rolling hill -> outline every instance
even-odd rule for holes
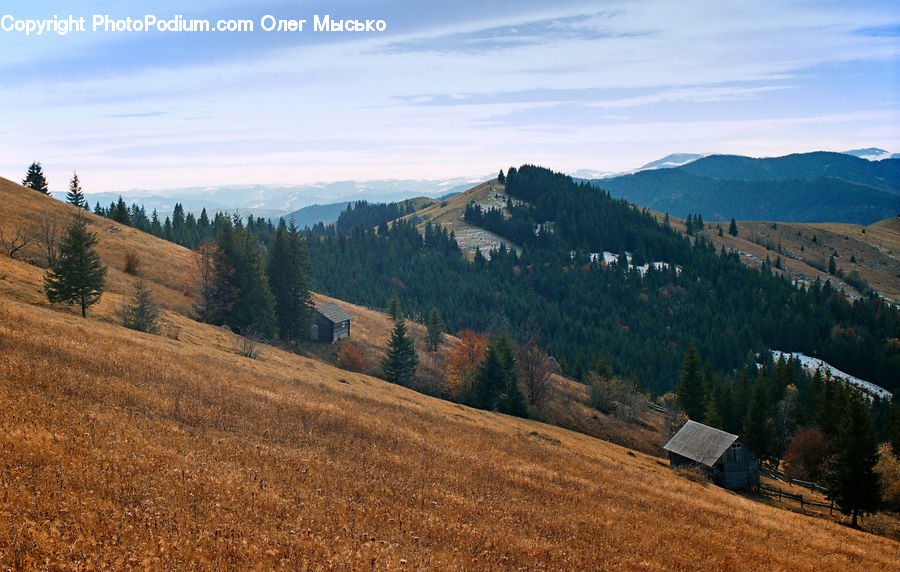
[[[899,543],[825,520],[774,508],[676,473],[657,458],[542,423],[480,411],[425,396],[366,375],[340,370],[322,361],[269,347],[255,360],[239,356],[231,332],[190,320],[179,287],[189,251],[89,214],[89,227],[100,236],[99,252],[110,269],[108,292],[85,320],[66,309],[48,307],[41,292],[41,268],[0,255],[0,567],[16,569],[177,568],[219,569],[276,568],[603,569],[643,568],[841,570],[896,569]],[[146,335],[119,327],[115,314],[133,279],[120,271],[126,252],[140,252],[144,275],[165,310],[166,335]],[[73,208],[0,179],[0,231],[36,225],[45,215],[73,216]],[[379,317],[367,314],[365,327],[378,337]]]
[[[890,159],[874,162],[844,154],[818,152],[767,159],[722,155],[708,156],[676,168],[647,170],[630,175],[593,181],[595,185],[610,192],[612,196],[659,211],[681,216],[699,212],[707,220],[764,220],[794,222],[841,222],[865,225],[900,214],[900,160]]]

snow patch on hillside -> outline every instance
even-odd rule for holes
[[[813,372],[820,368],[823,375],[828,375],[833,378],[845,380],[845,382],[858,387],[870,395],[888,399],[892,399],[892,393],[881,387],[873,383],[858,378],[841,371],[820,359],[808,356],[802,353],[796,352],[784,352],[777,350],[771,351],[774,360],[778,361],[781,357],[786,360],[797,359],[805,370]]]

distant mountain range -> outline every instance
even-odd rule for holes
[[[893,159],[900,159],[900,153],[893,153],[877,148],[866,148],[864,149],[857,149],[843,152],[846,154],[873,161],[892,158]]]
[[[613,197],[623,198],[635,204],[679,216],[698,212],[707,220],[767,220],[793,222],[842,222],[867,224],[900,214],[900,159],[866,160],[848,153],[815,152],[762,159],[731,155],[712,155],[696,159],[677,167],[643,170],[633,174],[596,180],[593,184],[610,192]]]
[[[381,202],[392,202],[420,196],[437,197],[462,191],[483,180],[489,179],[495,175],[486,175],[482,177],[460,177],[444,180],[392,180],[344,181],[295,185],[237,185],[210,187],[196,187],[159,190],[131,190],[119,192],[85,193],[91,208],[98,202],[106,206],[122,197],[128,204],[135,203],[142,204],[149,212],[156,208],[161,216],[172,213],[175,203],[180,203],[189,212],[198,212],[205,207],[209,212],[223,211],[269,217],[276,217],[294,213],[302,208],[313,205],[320,207],[317,212],[330,213],[333,209],[321,208],[341,204],[345,209],[347,202],[362,200]],[[65,192],[52,192],[53,196],[65,201]]]
[[[900,155],[873,147],[837,153],[817,152],[762,160],[732,155],[709,155],[693,153],[674,153],[624,173],[582,168],[569,173],[573,178],[592,181],[612,194],[640,205],[682,216],[690,212],[699,212],[708,220],[721,218],[822,221],[872,222],[900,212],[897,202],[898,186],[897,162]],[[128,204],[137,203],[164,216],[171,213],[176,203],[181,203],[187,211],[197,213],[202,209],[276,218],[285,215],[301,227],[321,222],[332,223],[351,201],[390,202],[421,196],[436,198],[464,191],[475,183],[490,179],[495,175],[489,174],[481,177],[460,177],[444,180],[397,180],[345,181],[291,185],[238,185],[95,193],[85,193],[92,208],[98,202],[106,206],[122,196]],[[52,192],[55,197],[64,200],[65,192]]]

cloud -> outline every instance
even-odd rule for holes
[[[252,34],[214,39],[157,35],[133,38],[110,35],[58,38],[37,42],[0,34],[0,71],[13,80],[0,84],[0,107],[11,111],[0,125],[0,173],[11,177],[36,157],[63,175],[74,168],[110,189],[131,188],[129,169],[147,188],[186,179],[214,185],[230,178],[262,183],[319,180],[349,172],[366,179],[387,176],[424,178],[495,171],[500,165],[539,160],[566,162],[566,166],[623,169],[687,148],[735,150],[736,142],[755,141],[753,149],[780,139],[805,142],[809,151],[824,142],[845,140],[844,148],[875,145],[900,151],[898,118],[872,114],[898,106],[899,13],[894,3],[831,3],[603,2],[601,11],[578,2],[408,3],[397,0],[379,4],[349,2],[340,10],[386,17],[390,31],[382,35]],[[249,9],[235,4],[210,3],[195,10],[218,17],[240,17]],[[265,11],[299,18],[295,2],[269,2],[249,14],[258,19]],[[128,8],[134,12],[180,10],[173,2],[161,8]],[[303,10],[324,12],[329,6],[307,6]],[[857,133],[877,140],[859,143]],[[825,117],[852,117],[837,123]]]

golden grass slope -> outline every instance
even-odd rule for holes
[[[132,332],[106,320],[116,292],[86,319],[37,305],[41,272],[21,261],[0,260],[0,569],[176,568],[181,569],[652,569],[885,570],[900,567],[900,543],[760,504],[729,492],[679,477],[656,459],[586,436],[536,422],[473,410],[274,348],[267,348],[259,361],[237,356],[230,332],[168,313],[182,328],[178,340]],[[176,267],[186,251],[141,235],[138,242],[159,249],[160,258],[148,264]],[[0,200],[0,225],[9,220],[8,204]],[[115,255],[114,243],[103,247],[104,257]],[[40,209],[57,207],[38,196]]]
[[[501,194],[505,193],[505,186],[499,183],[497,179],[492,179],[478,184],[467,190],[443,201],[439,201],[403,218],[413,218],[420,221],[419,228],[422,232],[426,222],[430,221],[434,224],[438,224],[455,233],[459,245],[464,254],[471,259],[474,255],[476,248],[480,248],[483,254],[487,255],[490,250],[504,244],[509,248],[519,248],[508,240],[488,231],[470,224],[463,219],[466,206],[471,202],[484,203],[484,208],[488,208],[488,203],[492,204],[497,203],[496,199],[490,201],[489,196],[497,192]]]
[[[6,567],[89,568],[134,566],[204,568],[393,568],[540,569],[657,568],[836,570],[896,568],[900,546],[895,542],[761,505],[720,489],[682,479],[652,458],[554,427],[466,408],[272,349],[258,362],[209,345],[138,334],[119,327],[6,300],[0,308],[0,492],[0,563]],[[198,331],[192,340],[217,334]]]
[[[900,303],[900,217],[895,217],[864,226],[840,223],[791,223],[764,221],[737,221],[738,237],[727,235],[728,223],[705,223],[704,236],[718,248],[722,246],[741,251],[741,261],[752,267],[759,267],[768,256],[773,265],[777,258],[781,258],[784,269],[793,280],[822,281],[831,280],[834,287],[859,296],[858,290],[839,276],[827,274],[828,259],[836,252],[836,268],[847,276],[856,271],[874,290],[895,303]],[[684,220],[670,216],[670,224],[678,230],[685,231]],[[661,223],[664,218],[663,213],[652,212]],[[722,226],[724,236],[718,237],[717,224]],[[783,250],[780,254],[777,250],[779,244]]]

